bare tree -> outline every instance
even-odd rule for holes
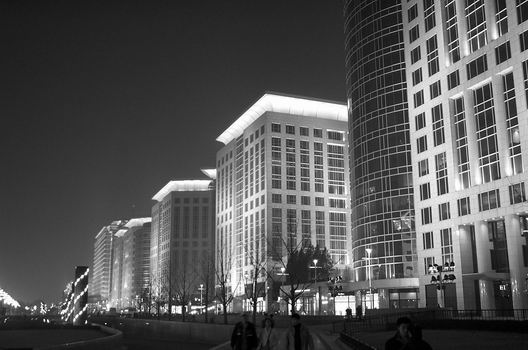
[[[191,303],[193,295],[196,289],[196,285],[197,275],[193,265],[189,264],[188,260],[184,259],[180,265],[172,272],[171,289],[172,294],[171,297],[175,302],[175,304],[182,307],[182,321],[185,322],[186,320],[187,305]]]
[[[305,291],[310,287],[312,283],[306,276],[306,272],[297,267],[302,264],[301,259],[302,249],[298,249],[302,246],[302,241],[297,244],[293,244],[293,240],[290,236],[288,243],[283,237],[276,236],[272,239],[276,242],[268,242],[268,246],[271,247],[270,254],[272,256],[275,270],[281,269],[283,276],[279,279],[276,272],[275,274],[272,269],[268,271],[268,277],[275,283],[279,283],[279,289],[288,306],[291,305],[291,313],[295,312],[295,306],[297,301],[301,298]],[[285,279],[287,283],[281,283],[281,279]],[[282,254],[284,248],[287,254]],[[308,270],[307,264],[303,270]]]
[[[153,302],[153,289],[152,282],[150,279],[148,283],[142,291],[140,296],[139,297],[139,311],[148,313],[150,316]]]
[[[208,307],[211,302],[210,296],[214,290],[214,277],[215,273],[214,258],[214,254],[208,252],[202,259],[198,272],[198,275],[201,282],[203,282],[203,289],[201,290],[203,299],[202,303],[204,307],[204,312],[205,322],[208,323]]]
[[[162,308],[168,303],[168,291],[166,286],[160,286],[160,289],[156,291],[156,292],[153,299],[156,309],[156,315],[159,320],[160,317]]]
[[[274,236],[275,242],[268,242],[268,246],[272,248],[269,255],[273,258],[275,272],[272,270],[268,271],[268,277],[275,283],[279,283],[279,290],[288,306],[291,305],[291,313],[296,312],[295,307],[296,303],[303,295],[316,281],[327,280],[329,272],[333,265],[325,248],[321,249],[308,244],[303,240],[296,244],[295,235],[290,233],[288,242],[282,237]],[[318,258],[320,267],[313,269],[313,258]],[[282,270],[279,275],[277,269]]]
[[[249,253],[249,258],[251,265],[251,271],[250,269],[249,274],[245,279],[245,293],[252,307],[252,320],[255,324],[258,304],[258,299],[265,291],[266,284],[262,280],[262,272],[266,272],[266,261],[263,256],[260,250],[257,242],[257,249]]]
[[[238,286],[230,287],[231,277],[231,272],[233,265],[233,256],[231,252],[227,252],[225,255],[221,250],[217,257],[217,263],[215,267],[215,275],[218,287],[216,291],[216,296],[222,305],[224,318],[224,324],[227,324],[227,310],[228,306],[233,300],[234,294]]]

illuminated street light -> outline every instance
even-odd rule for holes
[[[203,284],[200,284],[200,288],[198,288],[200,291],[200,310],[202,310],[202,306],[203,306],[202,302],[203,294],[204,289]]]
[[[454,271],[455,267],[455,262],[445,262],[444,266],[435,264],[433,265],[429,265],[428,270],[428,274],[432,275],[431,280],[431,284],[436,284],[438,290],[440,290],[442,295],[443,307],[446,308],[445,291],[445,283],[454,283],[456,278],[454,274],[447,273]]]
[[[314,278],[314,284],[317,284],[317,269],[322,267],[317,267],[318,259],[313,259],[313,264],[314,264],[313,268],[312,266],[308,267],[311,268],[315,269]],[[320,316],[321,312],[321,293],[320,286],[318,286],[318,313]]]

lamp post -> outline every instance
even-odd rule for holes
[[[328,287],[331,297],[333,297],[333,313],[335,316],[336,312],[336,298],[342,290],[342,285],[338,285],[342,282],[342,276],[336,276],[334,277],[329,279],[328,281],[329,287]]]
[[[283,278],[281,278],[281,287],[279,291],[279,299],[280,297],[280,292],[283,291],[284,288],[283,288],[285,280],[287,275],[290,275],[284,271],[286,271],[286,269],[285,267],[281,267],[280,269],[281,271],[280,273],[276,273],[278,274],[276,275],[283,276]],[[288,311],[288,303],[286,299],[286,315]]]
[[[203,284],[200,284],[200,289],[199,287],[200,293],[200,313],[202,313],[202,309],[203,303],[202,305],[203,295],[203,291],[204,289]]]
[[[445,289],[445,283],[454,283],[456,278],[454,274],[448,272],[453,272],[455,268],[455,264],[452,260],[452,262],[446,262],[443,266],[435,264],[433,265],[429,265],[428,270],[429,274],[432,275],[431,280],[431,284],[436,284],[437,290],[441,290],[442,297],[443,307],[446,308]]]
[[[318,259],[313,259],[313,264],[314,264],[313,268],[312,266],[309,267],[315,269],[314,278],[314,284],[317,284],[317,269],[321,267],[317,267]],[[318,293],[318,313],[320,316],[321,312],[321,293],[320,286],[317,287]]]
[[[365,251],[367,255],[367,257],[362,258],[367,261],[366,269],[368,284],[368,291],[370,295],[371,307],[372,310],[374,305],[374,303],[372,291],[371,272],[371,258],[372,248],[366,248]]]

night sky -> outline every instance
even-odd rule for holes
[[[345,102],[342,0],[182,1],[0,1],[0,119],[1,123],[0,228],[0,286],[18,301],[29,302],[36,300],[58,301],[67,282],[73,279],[74,265],[92,265],[94,238],[101,228],[115,219],[150,216],[153,195],[170,180],[204,178],[199,168],[214,167],[216,151],[222,146],[215,139],[267,90]]]

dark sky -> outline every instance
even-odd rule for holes
[[[18,300],[29,302],[41,298],[47,301],[59,300],[65,284],[73,278],[74,266],[92,264],[94,237],[103,226],[116,219],[149,216],[153,195],[171,179],[203,178],[200,167],[214,167],[215,153],[222,146],[215,139],[267,90],[345,102],[342,4],[341,0],[181,1],[0,1],[0,142],[1,148],[0,203],[0,286]]]

